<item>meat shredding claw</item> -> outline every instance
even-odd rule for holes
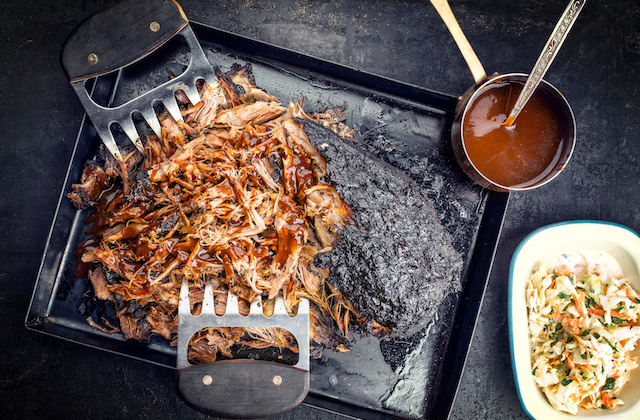
[[[309,389],[309,301],[305,298],[299,302],[297,316],[289,316],[285,308],[284,301],[279,295],[276,299],[273,316],[268,317],[263,314],[260,297],[252,302],[249,316],[240,316],[237,296],[229,292],[225,315],[219,316],[214,313],[214,296],[212,284],[205,285],[204,298],[200,315],[192,316],[187,279],[183,281],[180,294],[178,315],[179,319],[177,354],[177,385],[179,393],[191,405],[198,410],[211,415],[228,418],[259,418],[272,416],[297,406],[306,396]],[[217,361],[207,364],[191,365],[187,360],[188,344],[193,334],[206,327],[273,327],[285,329],[295,337],[299,347],[298,362],[292,366],[276,362],[246,359],[234,359]]]
[[[218,85],[217,78],[182,9],[174,0],[126,0],[117,4],[89,18],[78,27],[65,43],[61,58],[63,66],[77,95],[101,139],[112,155],[121,163],[123,158],[111,131],[112,125],[117,123],[142,153],[143,147],[132,118],[134,112],[139,112],[157,135],[161,137],[161,126],[153,107],[155,101],[160,101],[175,120],[183,120],[174,93],[181,89],[194,105],[201,100],[196,87],[196,81],[203,78],[212,88]],[[183,36],[190,50],[190,61],[186,70],[181,74],[119,106],[109,107],[96,104],[87,91],[86,82],[96,78],[122,69],[151,54],[177,35]]]

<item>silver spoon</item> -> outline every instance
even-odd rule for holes
[[[510,114],[507,119],[503,124],[508,127],[512,126],[520,112],[529,100],[537,88],[546,73],[573,25],[587,0],[571,0],[561,17],[533,68]]]

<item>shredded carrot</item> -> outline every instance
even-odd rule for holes
[[[563,352],[563,356],[567,362],[568,365],[571,370],[575,370],[575,366],[570,355],[570,353],[567,349]]]
[[[567,324],[572,331],[579,331],[579,320],[574,318],[567,317],[560,314],[560,312],[558,308],[554,306],[554,314],[543,315],[555,321],[563,323],[563,329],[557,332],[563,331]]]
[[[586,310],[585,312],[586,307],[584,305],[584,293],[581,291],[577,293],[574,293],[574,300],[576,308],[580,316],[586,316]]]
[[[602,396],[603,402],[606,407],[610,409],[612,408],[612,402],[608,392],[602,392]]]
[[[612,317],[620,318],[628,320],[632,319],[629,315],[623,314],[619,312],[611,310],[610,313]],[[588,312],[599,316],[605,316],[605,311],[602,309],[588,308]]]

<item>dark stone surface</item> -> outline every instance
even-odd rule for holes
[[[0,11],[0,134],[0,164],[2,228],[0,232],[0,317],[4,329],[0,341],[0,403],[4,418],[206,418],[183,404],[174,390],[174,377],[169,370],[27,331],[23,322],[79,124],[83,113],[59,63],[60,50],[66,37],[81,20],[112,1],[69,0],[44,2],[8,0]],[[507,304],[508,264],[515,247],[531,231],[548,223],[578,219],[608,220],[640,231],[640,144],[638,138],[640,116],[640,3],[634,0],[588,2],[546,78],[566,95],[577,118],[578,140],[573,159],[561,177],[537,191],[513,194],[461,384],[452,412],[451,418],[526,418],[514,388],[508,345]],[[440,19],[427,1],[364,2],[352,0],[329,2],[312,0],[252,1],[181,1],[188,17],[216,27],[373,73],[454,95],[460,95],[473,83],[469,72]],[[516,3],[504,0],[452,0],[451,6],[487,72],[529,71],[567,2],[525,0]],[[302,405],[278,419],[343,417]]]

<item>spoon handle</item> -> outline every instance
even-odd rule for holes
[[[451,9],[447,0],[429,0],[432,4],[445,24],[458,47],[471,72],[476,84],[479,84],[486,79],[486,73],[480,61],[471,46],[459,25]]]
[[[517,117],[537,88],[553,61],[584,5],[587,0],[572,0],[567,7],[556,25],[543,50],[532,70],[508,118],[504,123],[505,126],[511,126]]]

